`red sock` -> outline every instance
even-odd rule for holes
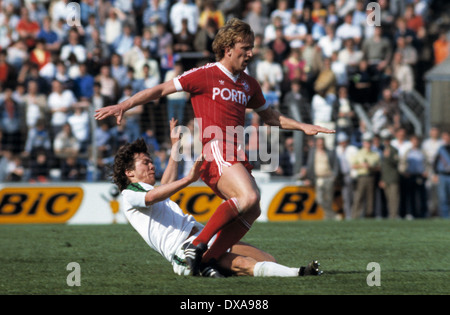
[[[203,261],[206,262],[212,259],[218,260],[225,252],[239,241],[249,230],[251,226],[247,221],[240,216],[221,230],[218,234],[215,241],[210,247],[203,257]]]
[[[236,198],[232,198],[227,201],[221,204],[216,210],[196,239],[194,239],[192,243],[196,246],[200,243],[207,244],[216,233],[220,230],[227,224],[236,218],[239,214]]]

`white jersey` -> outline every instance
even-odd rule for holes
[[[186,240],[194,226],[201,228],[204,226],[195,221],[194,217],[183,213],[179,206],[174,202],[169,199],[159,202],[149,206],[145,205],[145,197],[146,193],[155,188],[151,185],[142,182],[130,184],[127,188],[122,191],[125,215],[130,223],[143,238],[148,245],[172,263],[175,253]]]

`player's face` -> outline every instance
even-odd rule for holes
[[[253,56],[253,50],[252,52],[253,46],[254,48],[253,42],[239,42],[235,44],[235,45],[230,51],[231,56],[230,57],[233,70],[234,74],[245,70]]]
[[[132,182],[143,182],[152,185],[154,185],[156,181],[155,176],[155,167],[152,162],[153,162],[149,156],[143,153],[137,153],[134,160],[135,162],[135,169],[130,172],[129,177]]]

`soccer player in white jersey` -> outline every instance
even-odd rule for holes
[[[203,149],[202,180],[219,196],[225,200],[216,210],[202,231],[186,248],[185,252],[187,261],[193,271],[194,276],[198,274],[200,263],[217,261],[227,249],[238,242],[248,231],[253,223],[260,216],[260,194],[254,178],[251,173],[251,166],[241,147],[241,143],[233,136],[229,137],[228,131],[244,125],[245,110],[250,107],[259,115],[264,123],[270,126],[277,126],[283,129],[302,131],[308,135],[315,135],[319,133],[332,133],[336,131],[318,126],[299,122],[282,115],[266,104],[259,84],[244,72],[253,55],[254,34],[249,25],[238,19],[231,19],[219,31],[213,43],[213,47],[217,61],[200,68],[193,69],[174,79],[152,88],[141,91],[120,104],[105,107],[96,111],[95,118],[102,119],[114,115],[119,125],[125,111],[135,106],[148,103],[159,98],[178,91],[190,92],[195,117],[201,120],[201,126]],[[215,234],[216,238],[210,247],[206,246]],[[214,139],[209,135],[214,134]]]
[[[203,229],[203,225],[197,222],[193,216],[184,214],[177,204],[169,199],[171,195],[198,179],[200,175],[201,160],[197,160],[188,175],[180,180],[176,180],[178,166],[174,156],[177,151],[175,146],[179,144],[177,133],[172,133],[172,153],[162,178],[160,186],[155,187],[155,169],[145,143],[142,138],[121,147],[115,157],[113,172],[113,180],[120,190],[123,197],[125,214],[128,220],[149,246],[160,254],[172,264],[174,272],[180,275],[191,275],[191,269],[186,263],[184,253],[184,247],[192,241]],[[278,264],[272,256],[248,244],[238,242],[227,252],[220,257],[216,265],[206,264],[200,266],[200,275],[207,277],[222,277],[222,273],[239,275],[289,277],[320,274],[317,261],[310,262],[306,267],[294,268],[288,267]],[[171,119],[171,130],[175,127],[176,121]],[[218,272],[218,267],[223,273]]]

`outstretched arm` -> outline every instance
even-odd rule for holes
[[[277,126],[283,129],[290,130],[298,130],[303,132],[308,135],[316,135],[319,133],[326,133],[328,134],[335,133],[335,130],[333,130],[319,126],[310,124],[302,123],[295,120],[287,117],[283,115],[277,111],[270,108],[265,109],[265,110],[258,112],[259,115],[263,121],[265,123],[270,126]]]
[[[94,116],[96,120],[101,120],[111,116],[115,116],[117,124],[121,125],[120,124],[123,116],[126,111],[138,105],[143,105],[150,102],[170,94],[176,92],[176,89],[172,80],[165,82],[160,84],[152,88],[146,89],[137,93],[128,99],[116,105],[109,106],[97,109]]]

